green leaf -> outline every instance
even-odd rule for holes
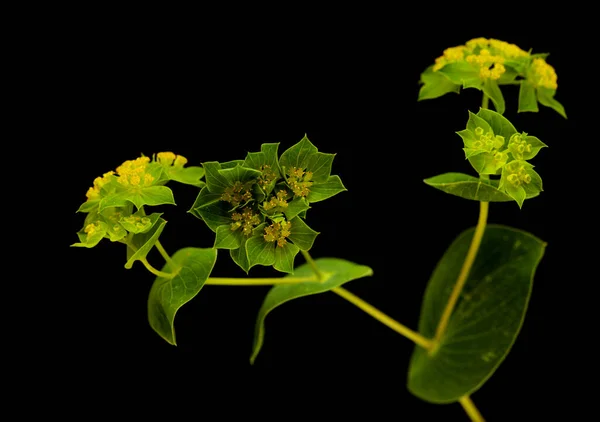
[[[445,173],[423,180],[426,184],[447,193],[467,199],[484,202],[509,202],[514,200],[511,197],[499,190],[497,180],[483,180],[466,174],[458,173]],[[531,198],[539,195],[539,193],[533,193],[526,198]]]
[[[233,186],[237,182],[247,182],[258,178],[263,173],[254,169],[244,167],[238,164],[236,167],[226,169],[222,169],[217,172],[221,175],[227,180],[228,186]]]
[[[250,266],[246,249],[246,245],[248,238],[244,237],[240,246],[238,249],[230,249],[230,255],[232,259],[241,269],[247,273],[249,272]]]
[[[292,220],[292,219],[310,208],[310,206],[305,198],[299,197],[288,203],[288,207],[284,211],[285,216],[288,220]]]
[[[99,209],[100,213],[107,208],[112,207],[116,207],[127,206],[128,202],[133,203],[136,207],[138,209],[145,205],[155,206],[168,204],[175,205],[173,194],[170,188],[163,186],[150,186],[146,187],[133,187],[124,191],[113,193],[100,200]]]
[[[311,180],[317,183],[321,183],[327,181],[330,175],[333,161],[336,155],[337,154],[332,154],[317,152],[309,157],[307,165],[307,169],[313,173]]]
[[[175,316],[178,310],[196,296],[201,290],[212,271],[217,258],[217,250],[212,248],[193,248],[189,247],[178,250],[172,257],[173,262],[177,268],[172,268],[170,264],[166,264],[161,271],[170,273],[176,271],[176,276],[169,278],[157,277],[153,284],[148,297],[148,318],[151,328],[170,344],[176,345],[174,322]]]
[[[483,91],[492,101],[497,112],[503,114],[505,110],[505,102],[500,88],[497,81],[487,78],[483,85]]]
[[[259,152],[248,153],[242,165],[245,167],[251,168],[259,171],[262,166],[267,165],[276,173],[278,177],[281,177],[281,172],[279,167],[278,150],[279,143],[266,143],[261,145],[261,151]]]
[[[557,112],[566,119],[567,116],[564,108],[558,101],[554,99],[555,92],[557,91],[552,89],[541,87],[537,87],[537,98],[540,103],[545,106],[551,108]]]
[[[91,200],[88,200],[81,205],[77,210],[76,212],[79,212],[88,213],[95,209],[99,205],[100,199],[95,199]]]
[[[475,114],[468,110],[469,120],[468,118],[466,129],[472,132],[473,136],[473,140],[475,140],[475,130],[479,127],[483,129],[483,134],[487,134],[489,132],[493,132],[493,130],[489,123],[477,114]],[[466,138],[462,136],[463,131],[457,133],[463,138],[463,142]],[[465,142],[465,146],[470,146],[469,145]]]
[[[275,260],[273,266],[277,271],[289,273],[293,274],[294,270],[294,261],[296,256],[300,250],[297,246],[293,244],[288,242],[282,247],[275,247]]]
[[[505,140],[509,140],[512,135],[517,132],[511,122],[499,113],[495,111],[487,109],[480,108],[479,113],[478,111],[477,116],[488,122],[493,132],[497,136],[503,136]]]
[[[79,231],[77,234],[80,241],[71,245],[73,247],[82,247],[91,248],[96,246],[105,236],[107,232],[107,224],[101,221],[96,222],[97,228],[93,234],[88,237],[87,233],[83,230]]]
[[[520,85],[519,93],[518,106],[518,112],[539,112],[537,97],[536,96],[536,91],[534,85],[526,81],[522,81]]]
[[[220,168],[223,169],[233,168],[239,165],[242,166],[243,166],[244,162],[244,160],[233,160],[229,161],[220,163]]]
[[[215,161],[211,162],[206,162],[202,164],[205,172],[206,187],[207,187],[210,193],[219,194],[223,193],[228,186],[228,182],[226,178],[218,171],[222,169],[221,164]]]
[[[442,74],[455,84],[461,85],[465,88],[471,88],[482,89],[483,82],[480,76],[480,72],[479,68],[467,62],[456,62],[447,64],[441,69],[437,71]]]
[[[133,235],[129,243],[127,249],[127,261],[125,265],[125,269],[131,269],[135,261],[145,259],[147,255],[155,244],[164,228],[166,222],[164,219],[160,218],[156,224],[147,232]]]
[[[490,225],[485,230],[478,254],[439,347],[431,354],[421,347],[416,346],[411,359],[408,376],[408,388],[411,393],[423,400],[433,403],[449,403],[457,401],[461,396],[470,395],[477,391],[494,372],[509,352],[519,332],[525,316],[532,288],[534,273],[544,253],[545,243],[531,234],[504,226]],[[427,338],[434,338],[437,325],[440,319],[469,249],[474,229],[469,229],[461,234],[451,245],[439,262],[426,288],[419,324],[419,332]]]
[[[500,77],[497,81],[498,85],[508,84],[512,84],[516,79],[519,75],[519,72],[507,66],[505,61],[505,68],[506,68],[505,72],[500,75]]]
[[[180,183],[191,185],[198,187],[204,186],[204,182],[200,180],[205,174],[204,168],[196,166],[184,167],[175,166],[171,166],[166,169],[167,177],[168,175],[169,179]]]
[[[310,191],[307,197],[308,202],[310,203],[322,201],[331,197],[339,193],[347,190],[344,186],[341,180],[338,175],[334,175],[329,177],[327,181],[323,183],[316,183],[310,187]]]
[[[231,225],[223,225],[216,228],[216,235],[214,244],[213,248],[226,249],[236,249],[240,247],[242,243],[244,237],[240,229],[236,230],[231,230]]]
[[[421,75],[420,80],[422,84],[420,88],[418,96],[418,101],[437,98],[449,93],[460,93],[460,84],[456,84],[441,73],[432,71],[433,66],[429,66]]]
[[[142,212],[139,211],[127,217],[121,217],[118,222],[128,231],[135,234],[144,233],[150,230],[158,221],[162,214],[163,213],[152,213],[151,215],[147,216]]]
[[[289,239],[290,240],[303,251],[308,251],[312,246],[316,237],[319,233],[310,228],[300,217],[295,217],[294,219],[290,220],[291,224]]]
[[[320,258],[315,260],[318,269],[323,275],[323,280],[320,282],[307,282],[277,285],[270,289],[259,311],[256,324],[255,335],[252,354],[250,360],[253,365],[263,344],[264,340],[265,329],[264,322],[267,315],[280,305],[293,299],[326,292],[353,280],[372,275],[373,273],[372,269],[366,266],[356,264],[345,260],[334,258]],[[311,265],[305,264],[295,269],[294,273],[294,277],[310,277],[314,275]]]
[[[262,235],[250,237],[247,241],[245,245],[249,266],[251,268],[256,265],[272,266],[275,261],[275,252],[276,244],[273,242],[267,242]]]
[[[314,154],[318,152],[318,150],[309,140],[306,135],[297,143],[283,152],[279,160],[279,163],[285,173],[292,167],[306,169],[309,163],[310,157]]]
[[[194,203],[188,212],[194,215],[199,218],[201,218],[197,211],[200,209],[219,202],[221,197],[221,193],[211,193],[207,186],[204,186],[200,191],[196,198]]]
[[[229,212],[231,205],[223,201],[211,204],[194,210],[194,214],[203,220],[210,229],[214,232],[216,232],[219,226],[228,225],[232,223],[231,216]]]
[[[523,138],[527,143],[531,145],[531,152],[526,152],[528,151],[523,152],[523,160],[530,160],[536,156],[542,148],[546,147],[548,146],[538,138],[534,136],[524,136]]]

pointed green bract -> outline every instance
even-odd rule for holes
[[[195,215],[202,219],[209,228],[214,232],[216,232],[217,228],[224,225],[228,225],[232,223],[230,211],[231,206],[223,201],[218,202],[195,210]]]
[[[514,127],[511,122],[499,113],[495,111],[487,109],[480,108],[479,112],[476,115],[486,121],[489,125],[495,136],[503,136],[507,141],[517,131]]]
[[[506,202],[513,201],[513,198],[501,191],[498,187],[499,181],[495,180],[484,180],[466,174],[458,173],[446,173],[423,180],[426,184],[447,193],[467,199],[484,202]],[[539,192],[533,192],[526,198],[531,198],[539,195]]]
[[[204,285],[211,273],[217,258],[217,250],[212,248],[201,249],[197,248],[184,248],[177,251],[172,257],[174,268],[170,264],[166,264],[161,271],[176,274],[170,278],[157,277],[152,286],[148,299],[148,318],[151,328],[170,344],[176,345],[176,340],[174,326],[174,321],[177,311],[197,295]]]
[[[297,198],[289,202],[287,207],[284,211],[285,217],[286,215],[287,220],[291,220],[298,215],[303,212],[310,208],[310,206],[305,198]]]
[[[518,112],[539,112],[538,103],[536,92],[534,85],[526,81],[522,81],[520,85],[518,103]]]
[[[294,270],[294,261],[296,256],[300,250],[297,246],[293,244],[288,242],[282,247],[275,247],[275,258],[273,266],[277,271],[293,274]]]
[[[480,72],[478,68],[471,64],[466,62],[458,62],[454,63],[450,63],[446,65],[441,69],[437,71],[447,77],[452,82],[455,84],[462,85],[463,88],[471,88],[482,89],[483,82],[480,76]]]
[[[201,218],[197,211],[200,209],[219,202],[221,198],[221,193],[211,193],[207,186],[204,186],[200,191],[196,198],[194,203],[188,212],[189,212],[196,216],[196,217]]]
[[[505,110],[505,103],[504,98],[497,81],[490,79],[486,79],[483,85],[483,93],[491,99],[495,109],[499,114],[503,114]]]
[[[236,249],[240,247],[242,243],[244,237],[240,230],[232,230],[230,225],[223,225],[218,227],[217,226],[214,248],[227,249]]]
[[[478,390],[494,372],[509,352],[519,332],[525,316],[532,288],[534,273],[544,253],[545,243],[528,233],[503,226],[489,225],[485,230],[479,251],[454,312],[437,349],[430,354],[418,345],[413,352],[408,375],[408,388],[411,393],[423,400],[433,403],[451,403]],[[461,234],[451,245],[439,262],[427,286],[421,310],[419,332],[427,338],[434,338],[437,326],[466,256],[475,230],[469,229]]]
[[[328,178],[326,182],[318,184],[313,185],[310,189],[307,199],[309,203],[319,202],[334,196],[339,193],[347,190],[343,184],[341,180],[338,175],[333,175]]]
[[[314,261],[318,269],[323,275],[323,280],[319,282],[315,278],[315,282],[309,282],[289,284],[283,284],[275,286],[269,291],[259,311],[256,324],[255,334],[252,354],[250,360],[253,364],[263,344],[264,340],[265,329],[264,322],[267,315],[277,307],[284,303],[294,299],[315,294],[323,293],[356,279],[372,275],[373,273],[372,269],[366,266],[356,264],[345,260],[334,258],[321,258]],[[294,273],[294,277],[309,277],[315,275],[310,265],[305,264],[295,269]]]
[[[228,186],[228,182],[226,178],[218,171],[222,169],[221,163],[216,162],[204,162],[203,166],[205,173],[205,178],[207,190],[211,193],[218,194],[223,193]]]
[[[74,247],[82,247],[91,248],[96,246],[105,236],[107,232],[107,224],[99,220],[95,225],[94,231],[88,235],[83,229],[77,233],[80,242],[75,243],[70,246]]]
[[[131,269],[135,261],[145,259],[147,255],[155,244],[163,230],[166,223],[164,219],[160,218],[154,226],[149,231],[132,236],[128,243],[127,252],[127,261],[125,265],[125,269]]]
[[[294,244],[304,251],[308,251],[312,246],[316,237],[319,233],[310,228],[299,216],[289,222],[291,222],[291,232],[289,238]]]
[[[240,164],[232,168],[224,169],[217,170],[219,174],[224,177],[228,184],[227,186],[233,186],[237,182],[245,182],[257,179],[262,173],[260,171],[249,168],[243,167]]]
[[[418,101],[437,98],[449,93],[460,93],[460,85],[453,82],[441,73],[433,71],[433,66],[429,66],[421,75],[420,80],[422,84],[421,88],[419,90]]]
[[[559,113],[562,117],[567,118],[567,116],[564,107],[554,98],[555,90],[547,88],[541,87],[537,87],[537,98],[539,102],[543,105],[552,109]]]
[[[196,166],[185,167],[176,167],[172,166],[174,167],[170,167],[165,171],[169,179],[181,183],[191,185],[201,188],[204,184],[204,182],[200,180],[204,175],[204,168]]]
[[[283,171],[286,172],[293,167],[297,168],[306,169],[308,166],[310,157],[314,154],[318,152],[318,150],[309,140],[305,135],[301,141],[284,151],[279,159],[279,163]]]
[[[248,238],[244,237],[241,244],[239,248],[230,250],[230,255],[233,261],[244,271],[248,273],[250,269],[250,265],[246,249],[246,245]]]
[[[175,205],[174,197],[171,189],[165,186],[156,186],[140,187],[136,186],[129,189],[111,194],[101,199],[99,206],[99,211],[101,212],[105,209],[111,207],[121,207],[126,206],[129,202],[133,203],[136,207],[138,209],[145,205],[155,206],[168,204]]]
[[[483,134],[490,132],[494,133],[492,128],[488,122],[477,114],[475,114],[468,110],[469,119],[468,119],[466,128],[472,135],[475,141],[474,135],[477,128],[483,129]],[[459,132],[459,134],[463,131]]]
[[[326,182],[330,175],[333,161],[336,155],[337,154],[332,154],[317,152],[309,157],[307,167],[312,173],[312,179],[310,179],[316,183]]]
[[[281,177],[281,171],[279,167],[278,152],[279,143],[266,143],[261,145],[261,152],[248,153],[243,163],[243,166],[257,170],[261,170],[265,166],[269,166],[269,168],[275,172],[277,177]]]
[[[272,242],[267,242],[262,235],[250,237],[247,241],[245,245],[249,266],[251,268],[256,265],[272,266],[275,261],[275,252],[276,244]]]
[[[80,212],[87,213],[98,207],[99,203],[100,203],[100,199],[96,199],[92,200],[88,200],[81,205],[80,206],[77,210],[76,212]]]

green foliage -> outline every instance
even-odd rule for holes
[[[171,345],[176,345],[174,322],[177,311],[199,293],[211,273],[217,258],[217,250],[212,248],[205,249],[188,247],[178,250],[172,257],[172,263],[168,263],[163,267],[162,272],[174,274],[172,277],[157,277],[152,286],[148,300],[148,318],[151,328]]]
[[[342,259],[334,258],[321,258],[314,261],[317,267],[324,277],[321,281],[308,282],[289,284],[283,284],[272,287],[265,299],[259,311],[256,324],[254,343],[252,354],[250,359],[253,364],[264,342],[265,326],[264,322],[267,315],[277,307],[293,299],[326,292],[334,288],[339,287],[348,282],[356,279],[373,275],[372,269],[366,266],[353,263]],[[304,264],[294,270],[294,277],[309,277],[314,275],[314,271],[309,264]]]
[[[189,212],[203,221],[215,234],[214,248],[228,249],[234,262],[247,273],[254,265],[271,266],[280,272],[291,273],[295,257],[300,250],[306,251],[311,248],[318,233],[309,227],[305,221],[307,211],[313,202],[320,202],[346,190],[338,175],[330,175],[335,154],[321,153],[306,136],[278,156],[279,143],[262,144],[260,152],[249,152],[244,160],[236,160],[227,163],[211,162],[203,163],[206,181]]]
[[[411,360],[408,377],[408,389],[419,398],[432,403],[448,403],[456,401],[462,396],[472,394],[490,377],[507,355],[518,334],[525,316],[532,288],[534,273],[544,253],[545,243],[530,234],[504,226],[489,225],[485,231],[477,258],[473,265],[447,329],[437,348],[429,353],[421,347],[416,347]],[[418,331],[426,337],[433,338],[438,324],[469,249],[474,230],[470,229],[461,234],[450,246],[438,264],[428,284],[423,301]]]

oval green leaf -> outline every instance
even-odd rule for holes
[[[452,172],[435,176],[424,180],[426,184],[447,193],[467,199],[485,202],[509,202],[515,199],[498,189],[498,180],[484,180],[465,174]],[[540,192],[536,193],[532,193],[527,194],[527,199],[538,196]]]
[[[170,264],[166,264],[161,270],[168,273],[175,272],[175,276],[171,278],[157,277],[151,288],[148,300],[148,318],[151,328],[170,344],[176,345],[174,325],[174,319],[177,312],[181,307],[195,297],[200,291],[211,273],[217,258],[217,250],[212,248],[195,248],[189,247],[178,250],[171,258],[177,268],[172,268]]]
[[[431,354],[421,347],[416,347],[411,358],[408,376],[408,388],[411,393],[423,400],[433,403],[449,403],[457,401],[461,396],[472,394],[481,387],[503,361],[513,344],[523,323],[532,289],[534,273],[544,253],[545,243],[528,233],[504,226],[491,225],[486,228],[477,257],[439,347]],[[436,328],[457,278],[470,245],[474,229],[469,229],[458,236],[440,260],[428,284],[422,305],[419,326],[420,333],[428,338],[434,338]]]
[[[319,270],[324,276],[322,281],[283,284],[275,286],[268,293],[259,311],[256,324],[254,341],[252,354],[250,360],[253,365],[263,344],[264,340],[265,329],[264,322],[267,315],[276,308],[284,303],[294,299],[315,294],[323,293],[356,279],[372,275],[374,271],[369,267],[353,263],[342,259],[334,258],[318,258],[315,262]],[[314,272],[309,264],[305,264],[295,269],[293,277],[309,277],[314,276]]]

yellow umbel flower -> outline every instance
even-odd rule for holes
[[[287,221],[283,221],[281,222],[275,222],[269,226],[264,229],[264,234],[263,236],[266,242],[276,242],[278,247],[283,247],[288,243],[286,238],[290,236],[291,232],[291,222]]]
[[[149,157],[143,156],[133,160],[126,160],[121,166],[117,167],[116,172],[119,176],[117,180],[121,184],[125,186],[148,186],[154,181],[154,177],[146,172],[147,165],[150,161]]]
[[[505,68],[502,63],[505,61],[504,57],[496,55],[492,55],[488,49],[484,48],[479,51],[479,54],[471,54],[466,57],[466,61],[479,67],[480,69],[480,78],[485,79],[490,78],[496,80],[505,72]]]
[[[531,68],[530,78],[535,85],[551,89],[557,89],[557,75],[554,68],[550,65],[542,58],[534,58]]]
[[[444,50],[443,55],[435,59],[435,64],[432,71],[437,71],[443,67],[447,64],[463,60],[464,56],[465,46],[457,46],[455,47],[450,47]]]
[[[109,182],[110,178],[115,173],[112,171],[105,173],[102,177],[98,177],[93,181],[93,186],[89,188],[86,194],[87,200],[91,200],[96,199],[100,197],[100,190],[102,186]]]
[[[179,167],[185,165],[188,161],[186,158],[180,155],[177,155],[172,152],[168,151],[169,152],[160,152],[156,155],[157,161],[161,164],[169,166],[172,165]]]
[[[529,56],[529,53],[521,49],[517,45],[494,39],[490,39],[489,42],[490,47],[494,49],[498,53],[508,59],[523,57]]]

